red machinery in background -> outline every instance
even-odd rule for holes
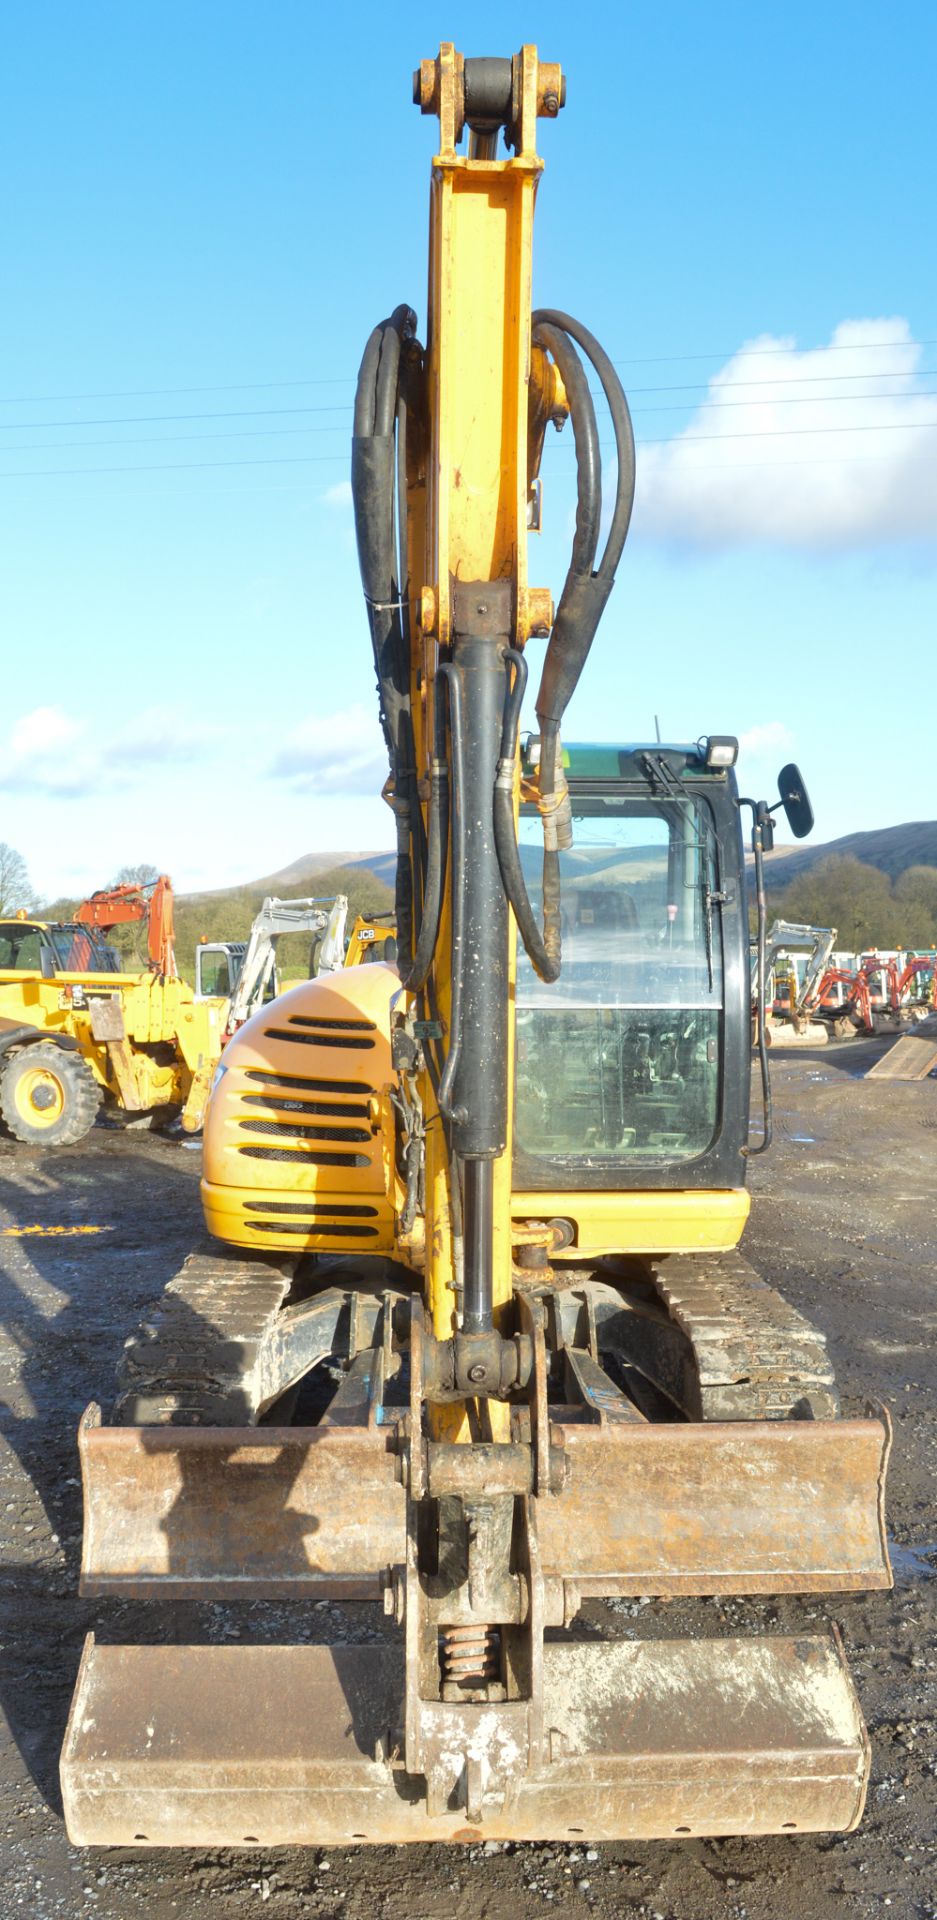
[[[910,957],[901,969],[895,956],[865,956],[858,969],[826,968],[805,1009],[830,1023],[835,1031],[847,1037],[847,1029],[860,1029],[871,1035],[883,1031],[898,1030],[905,1023],[922,1017],[928,1006],[937,1005],[937,968],[932,957],[919,955]],[[931,975],[931,991],[927,1002],[912,998],[911,989],[918,976],[927,973]],[[830,990],[838,984],[845,988],[842,1006],[831,1005]],[[875,980],[880,983],[877,992],[873,986]]]
[[[174,946],[173,893],[171,881],[165,874],[151,882],[122,884],[95,892],[78,907],[75,918],[78,923],[94,927],[106,933],[118,925],[145,920],[147,924],[148,961],[151,969],[164,979],[177,979]]]

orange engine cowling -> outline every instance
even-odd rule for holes
[[[393,1253],[395,1208],[403,1202],[395,1169],[393,1111],[389,1096],[391,1080],[390,1009],[401,983],[393,967],[377,964],[308,980],[259,1010],[228,1043],[217,1073],[204,1127],[204,1167],[201,1191],[207,1227],[219,1239],[239,1246],[289,1251]]]

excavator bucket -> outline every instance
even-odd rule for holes
[[[541,1636],[543,1625],[563,1629],[591,1593],[691,1594],[845,1590],[890,1584],[880,1502],[889,1432],[881,1419],[864,1420],[551,1427],[551,1452],[565,1457],[565,1484],[537,1501],[519,1496],[527,1450],[507,1445],[483,1450],[487,1489],[512,1489],[529,1532],[527,1618],[531,1655],[527,1684],[483,1704],[429,1696],[418,1653],[420,1584],[407,1585],[407,1656],[396,1637],[383,1646],[86,1646],[62,1757],[63,1796],[71,1839],[90,1845],[324,1844],[470,1838],[603,1839],[847,1829],[860,1818],[869,1771],[868,1741],[837,1637],[600,1642]],[[105,1428],[92,1408],[80,1428],[86,1519],[82,1588],[88,1595],[385,1598],[391,1612],[412,1570],[414,1533],[394,1430],[326,1425],[315,1429]],[[427,1488],[443,1491],[473,1450],[428,1445]]]
[[[869,1768],[868,1738],[837,1640],[813,1638],[549,1644],[544,1651],[545,1722],[541,1761],[473,1822],[460,1810],[427,1812],[421,1782],[409,1778],[402,1765],[403,1675],[399,1649],[370,1646],[113,1647],[86,1645],[63,1754],[62,1783],[70,1838],[81,1845],[225,1846],[380,1843],[488,1838],[601,1840],[850,1829],[862,1814]],[[488,1742],[511,1742],[504,1709],[478,1707],[474,1742],[482,1765]]]

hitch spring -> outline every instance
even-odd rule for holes
[[[458,1685],[467,1689],[476,1689],[499,1681],[501,1676],[501,1639],[499,1627],[470,1624],[444,1628],[440,1636],[440,1657],[443,1682]]]

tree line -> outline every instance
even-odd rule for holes
[[[928,948],[937,946],[937,866],[911,865],[893,880],[879,869],[851,855],[828,854],[782,889],[773,890],[768,867],[769,907],[773,917],[837,929],[839,948],[850,950]],[[177,965],[184,978],[193,980],[195,948],[200,940],[245,940],[264,895],[258,887],[244,887],[175,901]],[[283,896],[330,898],[341,891],[348,894],[351,920],[358,913],[385,913],[394,905],[390,888],[366,869],[338,867],[284,888]],[[15,849],[0,841],[0,916],[23,910],[51,920],[72,918],[79,901],[73,898],[40,903],[31,886],[25,861]],[[146,965],[145,930],[134,925],[114,930],[113,943],[124,955],[124,965]],[[308,957],[308,935],[284,936],[279,949],[281,972],[301,976]],[[142,884],[157,877],[159,869],[148,863],[123,866],[108,885],[126,882]]]
[[[177,967],[183,978],[193,983],[196,948],[201,941],[246,941],[255,916],[265,896],[265,889],[251,886],[186,898],[175,897],[174,910]],[[349,926],[357,914],[384,914],[393,908],[393,894],[386,884],[363,867],[339,867],[318,872],[310,879],[284,886],[279,897],[290,899],[308,897],[329,900],[343,892],[349,899]],[[48,921],[67,921],[73,918],[81,899],[64,897],[43,903],[32,888],[24,859],[15,849],[0,841],[0,918],[22,911]],[[121,954],[124,970],[147,967],[146,929],[144,923],[131,923],[114,929],[108,940]],[[311,937],[306,933],[285,936],[278,942],[278,967],[281,977],[306,977]],[[151,863],[140,862],[121,867],[105,886],[128,884],[145,885],[158,877],[160,869]]]
[[[856,952],[871,949],[925,949],[937,946],[937,867],[922,865],[909,866],[892,881],[883,871],[850,855],[827,855],[783,888],[769,893],[770,916],[818,926],[836,927],[838,948]],[[770,888],[770,870],[765,876]]]

